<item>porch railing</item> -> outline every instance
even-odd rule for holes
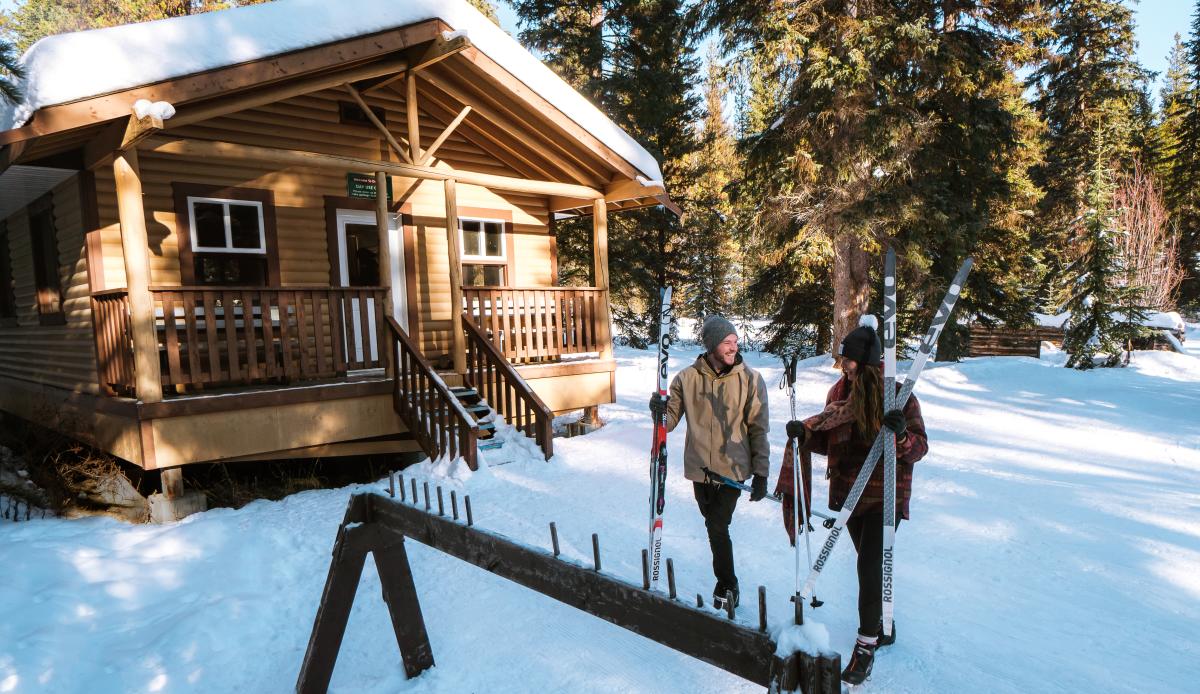
[[[556,361],[564,355],[596,353],[600,351],[598,323],[603,305],[608,299],[606,291],[598,288],[564,287],[463,287],[465,315],[490,339],[504,359],[511,363],[520,364]]]
[[[96,342],[98,376],[102,387],[106,392],[132,396],[135,387],[133,347],[127,294],[124,289],[96,292],[91,301],[93,325]]]
[[[270,380],[283,381],[315,380],[345,375],[347,371],[386,367],[389,355],[385,342],[384,305],[385,289],[377,287],[325,288],[199,287],[152,287],[150,291],[154,312],[163,388],[209,385],[240,385]],[[94,319],[101,380],[114,390],[127,390],[133,386],[133,360],[127,297],[124,289],[93,294]]]
[[[492,408],[504,416],[508,424],[522,431],[537,442],[547,460],[553,455],[552,432],[553,414],[537,394],[501,354],[496,346],[465,313],[462,317],[462,326],[466,333],[467,367],[466,380]]]
[[[393,353],[395,368],[393,396],[395,410],[426,454],[433,460],[448,454],[451,458],[462,456],[471,470],[477,469],[477,443],[479,427],[422,354],[413,341],[392,316],[386,319],[387,330]]]

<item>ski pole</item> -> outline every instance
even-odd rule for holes
[[[713,481],[748,492],[753,492],[752,488],[748,485],[738,482],[705,468],[704,469],[705,474]],[[834,517],[813,509],[810,514],[831,522]],[[769,495],[762,498],[778,503],[782,503],[783,499],[780,495]]]
[[[793,503],[794,527],[804,538],[809,566],[812,562],[811,545],[808,531],[809,519],[805,490],[802,483],[801,469],[802,465],[797,440],[791,439],[793,459],[793,490],[795,502]],[[785,359],[785,374],[789,398],[791,419],[796,420],[795,386],[797,355],[793,353],[790,358]],[[803,624],[802,609],[799,545],[797,541],[794,552],[795,562],[795,582],[796,624]],[[824,603],[816,598],[815,591],[812,597],[812,605],[814,609]],[[801,511],[804,516],[804,523],[802,527],[799,519]]]

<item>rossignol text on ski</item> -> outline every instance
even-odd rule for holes
[[[665,504],[665,488],[667,471],[666,424],[666,411],[655,417],[650,466],[651,492],[649,501],[650,509],[649,531],[650,587],[655,590],[660,577],[662,549],[663,515]],[[669,354],[672,314],[670,305],[672,292],[671,286],[661,289],[660,326],[658,344],[657,379],[657,392],[665,400],[668,396],[667,366]]]
[[[802,591],[802,597],[806,598],[812,594],[816,582],[866,487],[883,451],[883,435],[882,430],[876,437],[855,481],[833,524],[825,523],[831,528],[817,559],[812,566]],[[907,402],[957,301],[962,288],[973,264],[973,259],[967,258],[960,267],[949,287],[927,331],[895,401],[900,408]]]
[[[882,572],[882,615],[884,635],[891,635],[894,607],[893,575],[894,561],[896,474],[896,437],[892,430],[882,427],[880,431],[884,438],[884,481]],[[896,364],[897,314],[896,257],[894,249],[889,247],[886,254],[883,297],[884,317],[883,328],[884,370],[883,412],[887,413],[896,408]]]

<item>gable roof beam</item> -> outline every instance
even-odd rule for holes
[[[486,129],[466,120],[459,129],[463,137],[510,167],[526,176],[551,180],[560,176],[567,177],[563,172],[554,173],[542,162],[536,162],[526,153],[519,152],[502,139]],[[450,99],[443,100],[442,96],[426,90],[424,104],[428,112],[445,120],[450,119],[456,107],[449,105]]]
[[[443,75],[427,71],[421,75],[426,82],[463,105],[470,105],[483,117],[492,123],[514,142],[525,144],[536,151],[538,155],[566,173],[577,182],[591,184],[608,179],[610,172],[602,172],[588,167],[578,157],[563,149],[552,139],[539,132],[534,124],[529,124],[522,130],[513,123],[526,123],[520,117],[510,111],[506,112],[492,100],[480,94],[472,94]]]
[[[402,163],[386,162],[297,150],[288,150],[219,141],[151,136],[144,141],[143,150],[160,154],[207,157],[217,159],[255,160],[288,166],[297,166],[340,170],[344,172],[367,170],[385,172],[395,176],[428,180],[442,180],[453,179],[462,183],[500,190],[549,196],[553,195],[593,199],[603,198],[603,193],[596,189],[581,185],[552,181],[533,180],[455,169],[447,170]]]

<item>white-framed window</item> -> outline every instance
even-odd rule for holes
[[[261,255],[267,253],[263,204],[259,201],[188,196],[189,224],[193,253],[235,253]]]
[[[506,261],[505,244],[505,221],[494,219],[468,218],[459,218],[461,247],[463,251],[462,260]]]
[[[462,266],[463,284],[469,286],[505,286],[508,280],[507,273],[507,256],[506,221],[498,219],[459,217],[460,240],[462,251]]]

